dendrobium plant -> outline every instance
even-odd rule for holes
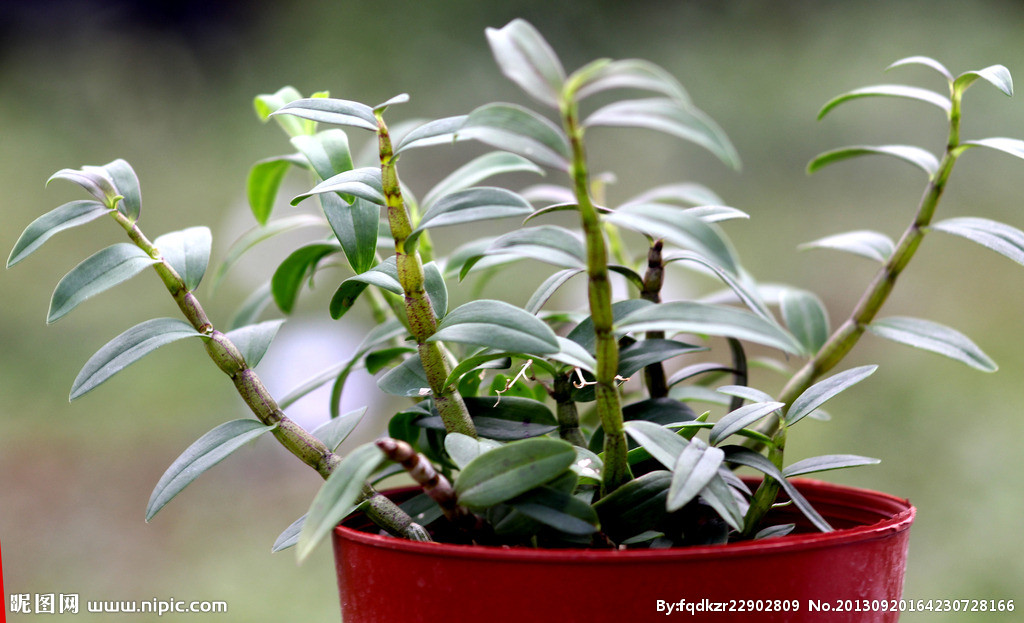
[[[784,448],[791,429],[806,418],[823,418],[822,404],[876,372],[873,365],[835,371],[865,332],[936,352],[987,372],[996,365],[964,335],[928,320],[878,316],[895,283],[926,235],[934,230],[970,239],[1024,264],[1024,232],[977,216],[935,221],[935,213],[956,161],[976,146],[1024,158],[1024,142],[1009,138],[961,139],[962,96],[978,80],[1012,95],[1011,77],[1001,64],[955,76],[933,58],[911,57],[892,63],[890,70],[925,69],[945,81],[948,93],[889,83],[852,90],[824,104],[819,118],[848,102],[870,96],[909,99],[940,109],[948,121],[948,139],[941,155],[908,145],[851,146],[824,153],[810,161],[809,172],[856,156],[880,154],[910,163],[926,173],[924,194],[899,240],[868,230],[836,234],[805,245],[851,252],[880,265],[857,305],[836,325],[817,296],[798,287],[759,285],[723,232],[729,221],[748,217],[701,184],[671,180],[615,206],[608,205],[587,153],[587,135],[611,126],[660,131],[705,148],[729,167],[739,168],[739,156],[721,128],[696,106],[676,79],[648,61],[599,59],[567,75],[553,49],[529,23],[518,19],[486,35],[498,67],[541,111],[511,103],[490,103],[457,117],[388,125],[408,95],[371,106],[318,93],[307,99],[288,87],[254,100],[260,119],[273,119],[288,136],[293,152],[259,161],[251,170],[246,189],[257,226],[232,247],[215,280],[261,240],[301,227],[319,231],[318,239],[295,249],[221,330],[214,326],[196,295],[210,259],[211,230],[197,226],[150,239],[140,228],[141,192],[136,174],[124,160],[58,171],[51,179],[72,181],[92,196],[53,209],[28,226],[7,261],[13,267],[58,232],[107,216],[123,228],[129,241],[105,248],[72,269],[54,290],[47,322],[57,321],[86,299],[149,268],[155,270],[184,317],[148,320],[115,337],[88,361],[72,385],[71,400],[89,392],[133,362],[166,343],[193,337],[234,384],[253,416],[220,424],[185,450],[160,479],[146,508],[147,521],[191,481],[248,441],[268,433],[326,480],[308,512],[281,535],[274,550],[296,545],[300,559],[354,511],[360,511],[387,533],[417,540],[543,547],[644,548],[718,543],[783,536],[796,526],[773,521],[770,509],[781,502],[796,505],[814,529],[832,529],[790,481],[793,476],[878,462],[858,455],[827,455],[787,464]],[[375,323],[354,353],[281,400],[271,396],[255,371],[283,320],[260,320],[272,303],[286,316],[314,274],[332,280],[340,263],[347,267],[327,310],[340,323],[355,306],[365,306]],[[341,413],[339,404],[351,372],[359,367],[376,374],[380,391],[405,400],[381,439],[354,447],[343,443],[367,410]],[[469,158],[426,192],[403,185],[398,162],[407,150],[435,149],[458,158],[466,141],[495,150]],[[449,292],[470,276],[478,287],[494,276],[525,275],[530,261],[552,267],[526,303],[480,297],[450,309]],[[670,263],[713,277],[720,288],[699,300],[669,300],[663,288]],[[294,400],[328,383],[333,387],[327,424],[308,432],[283,412]],[[312,187],[290,203],[319,209],[272,219],[283,178],[294,168],[313,178]],[[788,364],[772,364],[786,379],[773,394],[750,386],[748,372],[755,354],[780,350]],[[405,472],[423,492],[398,504],[376,490],[381,479]],[[436,247],[430,235],[441,227],[457,228],[463,242],[449,251]],[[508,225],[504,234],[478,237],[473,224],[496,219]],[[555,296],[573,280],[586,282],[586,302]],[[533,175],[539,183],[514,190],[484,183]],[[745,466],[764,476],[754,490],[734,472]],[[370,157],[363,163],[349,143],[368,137]],[[628,183],[630,170],[615,173]]]

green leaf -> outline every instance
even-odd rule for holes
[[[373,443],[368,443],[353,450],[334,470],[314,498],[301,531],[296,548],[297,557],[300,562],[306,559],[319,542],[331,532],[337,524],[354,511],[362,496],[364,486],[369,478],[386,460],[385,454]]]
[[[558,226],[544,225],[536,227],[516,230],[495,239],[482,251],[471,256],[463,263],[460,273],[460,278],[464,277],[482,259],[490,259],[496,256],[507,255],[528,258],[566,268],[586,269],[586,250],[584,244],[574,232]]]
[[[10,268],[28,256],[41,246],[56,233],[90,222],[110,212],[109,208],[96,201],[90,200],[78,200],[64,204],[34,220],[23,232],[15,244],[7,261],[7,268]]]
[[[465,396],[464,401],[479,435],[483,438],[500,441],[512,441],[545,435],[557,429],[557,421],[554,415],[544,403],[528,398],[516,396],[503,396],[499,398],[491,396]],[[428,429],[443,431],[445,426],[438,415],[417,419],[416,425]]]
[[[700,110],[683,102],[667,98],[649,98],[614,102],[598,109],[582,122],[584,127],[604,126],[623,127],[638,127],[663,132],[691,142],[705,148],[733,169],[740,169],[740,159],[735,149],[724,132],[713,120]]]
[[[100,167],[86,167],[80,170],[70,169],[63,169],[56,172],[47,180],[46,185],[56,179],[63,179],[75,183],[91,194],[101,203],[111,210],[116,206],[115,201],[119,194],[107,172]]]
[[[252,368],[258,365],[284,321],[283,319],[276,319],[235,329],[226,334],[227,338],[238,348],[248,366]]]
[[[626,201],[623,205],[650,203],[680,203],[685,205],[702,206],[719,206],[725,202],[710,189],[700,184],[687,182],[659,186],[651,189]]]
[[[972,217],[962,217],[942,221],[931,225],[932,229],[963,237],[982,245],[1024,266],[1024,232],[1011,226],[987,219]]]
[[[666,501],[672,477],[670,471],[659,470],[650,472],[628,482],[594,504],[594,509],[598,514],[602,528],[613,540],[620,541],[643,532],[657,525],[667,514]]]
[[[772,462],[762,455],[748,449],[735,446],[731,446],[725,449],[727,462],[751,467],[774,479],[783,488],[794,504],[820,532],[831,532],[833,529],[829,524],[813,507],[809,502],[789,480],[785,478],[781,472]]]
[[[211,288],[215,288],[226,273],[239,259],[242,255],[258,244],[277,235],[305,227],[320,226],[324,225],[323,219],[309,214],[300,214],[293,216],[275,220],[264,226],[254,227],[247,232],[230,247],[225,258],[218,268],[213,277]]]
[[[323,442],[327,447],[333,451],[339,447],[361,421],[367,410],[365,406],[331,419],[314,429],[312,433],[315,437]]]
[[[719,466],[723,463],[725,454],[721,449],[709,446],[699,439],[694,438],[680,454],[673,469],[673,475],[667,499],[667,508],[669,512],[677,511],[695,498],[710,482],[717,475]]]
[[[246,183],[247,199],[254,217],[260,225],[266,225],[272,212],[280,186],[291,165],[298,164],[295,156],[278,156],[259,161],[250,168]]]
[[[347,135],[344,131],[335,128],[320,132],[314,135],[303,135],[292,137],[291,142],[306,159],[321,180],[326,180],[337,174],[354,169]]]
[[[256,114],[262,122],[267,122],[272,113],[288,103],[302,98],[301,93],[291,86],[286,86],[271,94],[262,94],[257,96],[253,102]],[[281,128],[290,136],[312,134],[314,124],[288,115],[283,115],[275,118]]]
[[[439,199],[425,212],[417,226],[407,237],[407,244],[414,244],[420,235],[429,228],[449,226],[480,221],[529,215],[533,211],[532,206],[518,194],[504,189],[492,187],[476,187],[454,192]]]
[[[203,336],[184,320],[161,318],[143,322],[122,333],[106,344],[87,361],[73,383],[70,396],[71,401],[90,391],[123,369],[161,346],[185,338]]]
[[[670,254],[664,257],[665,264],[678,261],[690,261],[700,264],[708,269],[730,288],[737,298],[754,313],[771,323],[775,323],[773,316],[758,292],[747,284],[745,278],[731,273],[723,268],[707,257],[697,253],[686,252]]]
[[[542,320],[522,309],[502,301],[492,300],[477,300],[464,304],[451,312],[439,323],[437,331],[427,341],[449,341],[476,345],[508,352],[536,354],[556,353],[561,349],[554,333]]]
[[[735,276],[738,270],[738,263],[730,245],[718,229],[694,216],[686,214],[677,207],[655,204],[632,204],[621,207],[604,217],[605,222],[645,234],[655,239],[661,238],[675,245],[695,251]]]
[[[552,108],[558,108],[563,84],[565,80],[565,72],[555,52],[543,37],[531,24],[521,19],[514,19],[500,29],[486,28],[486,35],[493,55],[503,74],[533,98]]]
[[[967,148],[973,146],[981,146],[996,150],[1020,158],[1024,159],[1024,140],[1014,139],[1002,137],[994,137],[983,139],[965,141],[961,143],[961,148]]]
[[[314,273],[318,264],[323,258],[340,250],[340,245],[333,243],[313,243],[302,247],[291,253],[279,266],[272,277],[271,286],[273,297],[279,308],[286,314],[292,311],[303,283]]]
[[[421,397],[429,393],[430,384],[418,355],[412,355],[397,366],[378,378],[377,385],[380,390],[386,394],[405,397]]]
[[[904,317],[890,317],[872,322],[867,329],[876,335],[898,342],[940,354],[964,363],[973,368],[986,372],[995,372],[999,367],[968,338],[962,334],[946,326],[926,320]]]
[[[795,338],[779,326],[751,313],[739,309],[723,306],[690,302],[671,302],[658,305],[646,306],[627,315],[618,322],[615,328],[617,334],[659,331],[701,334],[730,337],[770,346],[792,354],[803,354],[803,348]]]
[[[643,448],[653,457],[669,469],[674,469],[679,457],[689,444],[688,440],[661,425],[645,420],[630,420],[625,423],[625,431]]]
[[[559,362],[591,372],[595,372],[597,367],[596,359],[582,346],[578,343],[561,336],[556,336],[560,346],[559,352],[548,355],[548,358]]]
[[[381,173],[379,167],[364,167],[343,172],[326,179],[307,192],[296,196],[290,203],[295,206],[302,201],[316,194],[331,193],[340,193],[354,196],[379,205],[384,205],[385,201],[381,179]]]
[[[190,483],[245,444],[274,429],[276,425],[265,425],[254,419],[239,419],[224,423],[205,434],[185,450],[171,465],[162,476],[153,491],[146,508],[146,522],[150,521],[158,511]]]
[[[928,151],[917,147],[904,145],[888,145],[884,146],[850,146],[822,153],[815,157],[807,166],[807,173],[813,173],[830,164],[843,160],[864,155],[877,154],[893,156],[911,164],[925,171],[930,177],[935,175],[938,170],[939,163],[936,157]]]
[[[276,553],[292,547],[297,543],[300,532],[307,516],[304,514],[287,527],[277,538],[272,546],[271,553]]]
[[[811,413],[823,404],[846,389],[860,382],[875,372],[878,365],[866,365],[847,370],[820,381],[806,390],[794,400],[787,411],[785,420],[787,426],[791,426]]]
[[[597,61],[575,72],[568,80],[576,85],[576,99],[580,101],[591,95],[613,89],[635,89],[658,92],[680,102],[689,103],[690,99],[685,90],[675,77],[659,66],[644,60],[633,59],[610,61]]]
[[[52,295],[47,319],[47,323],[53,323],[68,313],[88,298],[104,291],[136,275],[147,267],[158,262],[132,243],[118,243],[102,250],[83,261],[65,275],[57,285]]]
[[[459,137],[476,140],[496,148],[523,156],[536,163],[567,171],[569,167],[570,149],[567,137],[561,129],[549,120],[528,109],[513,104],[491,103],[480,107],[471,112],[459,133]]]
[[[307,98],[293,101],[281,106],[269,116],[290,115],[323,123],[356,127],[376,132],[378,127],[376,118],[372,108],[358,102],[329,98]]]
[[[424,287],[429,299],[435,315],[438,319],[442,319],[448,314],[448,294],[447,287],[440,269],[435,262],[429,262],[423,266],[424,272]]]
[[[376,260],[376,255],[380,217],[380,206],[358,197],[349,206],[339,195],[321,194],[320,199],[323,210],[331,227],[339,241],[353,271],[357,273],[362,273],[371,268]]]
[[[546,278],[544,282],[539,286],[531,296],[524,309],[533,314],[538,313],[543,306],[558,289],[574,276],[583,272],[583,268],[571,268],[559,271]]]
[[[1011,75],[1009,71],[1005,66],[996,64],[977,71],[969,71],[964,73],[957,77],[953,84],[954,91],[962,94],[968,88],[979,78],[989,82],[1006,95],[1013,96],[1013,84]]]
[[[446,451],[460,469],[464,469],[470,462],[479,456],[491,450],[501,447],[499,442],[484,438],[477,439],[458,433],[450,433],[445,436],[444,444]]]
[[[212,246],[212,233],[204,225],[162,235],[154,240],[154,244],[159,250],[162,257],[178,274],[182,279],[188,290],[193,291],[197,289],[207,269]]]
[[[572,495],[549,486],[543,486],[532,490],[507,502],[511,507],[529,517],[564,533],[576,535],[587,535],[596,532],[599,521],[597,514],[591,506],[582,500]]]
[[[481,455],[467,464],[456,479],[454,486],[460,504],[471,510],[482,510],[520,495],[559,476],[573,464],[576,454],[571,444],[565,441],[544,437],[539,437],[514,442]]]
[[[709,437],[709,442],[713,445],[717,445],[726,438],[784,407],[785,403],[773,402],[757,402],[739,408],[725,415],[712,427]]]
[[[112,181],[118,193],[122,198],[117,207],[118,211],[125,215],[133,222],[138,220],[141,210],[141,192],[138,179],[132,167],[125,161],[121,159],[117,159],[101,167]]]
[[[840,104],[856,99],[868,97],[893,97],[921,101],[939,107],[948,115],[953,107],[949,98],[927,89],[901,85],[882,84],[859,88],[840,95],[827,102],[818,113],[819,120]]]
[[[885,71],[898,67],[913,64],[923,65],[931,68],[938,72],[950,82],[953,82],[954,78],[947,68],[939,62],[929,57],[923,56],[912,56],[898,60],[887,67]]]
[[[508,173],[527,172],[543,175],[544,171],[532,162],[518,155],[502,151],[488,153],[478,157],[460,167],[437,184],[424,196],[421,205],[424,209],[428,209],[440,198],[461,190],[474,186],[484,180],[494,176]]]
[[[628,378],[646,366],[664,361],[685,354],[707,350],[706,348],[692,345],[677,341],[664,339],[644,339],[620,348],[618,374],[623,377]]]
[[[394,150],[395,155],[400,154],[407,149],[453,143],[456,141],[456,135],[468,116],[460,115],[431,121],[421,125],[411,131],[402,138]]]
[[[829,236],[807,243],[800,245],[798,249],[825,248],[839,250],[851,253],[882,263],[887,262],[895,249],[895,244],[887,235],[878,232],[867,230],[859,230]]]
[[[783,475],[788,478],[818,472],[851,467],[877,464],[881,462],[877,459],[855,455],[822,455],[798,461],[790,465],[783,470]]]
[[[817,352],[822,347],[829,337],[829,321],[826,308],[820,299],[812,293],[805,290],[790,288],[785,288],[780,295],[780,305],[783,318],[787,328],[803,346],[806,352]]]

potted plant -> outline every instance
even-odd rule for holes
[[[222,423],[187,448],[160,479],[147,506],[147,520],[199,475],[252,439],[269,433],[326,480],[307,513],[281,534],[274,549],[295,548],[300,559],[330,535],[335,547],[343,616],[347,622],[394,620],[612,620],[714,611],[773,620],[892,620],[917,604],[900,600],[912,505],[889,495],[804,480],[796,476],[878,462],[865,456],[831,455],[787,463],[786,436],[805,418],[821,418],[824,403],[874,373],[877,366],[839,367],[865,332],[950,356],[984,372],[996,367],[965,335],[927,320],[876,317],[927,232],[939,231],[965,237],[1024,264],[1024,232],[983,218],[934,219],[955,161],[975,146],[1024,158],[1024,142],[1007,138],[961,139],[961,96],[979,79],[1011,95],[1010,73],[1000,64],[955,76],[934,59],[911,56],[891,65],[935,72],[949,85],[948,94],[893,84],[848,91],[825,104],[820,115],[864,97],[898,97],[941,108],[950,125],[942,155],[903,145],[845,147],[815,157],[809,171],[860,155],[889,155],[922,169],[927,178],[924,194],[899,240],[865,230],[830,236],[807,246],[843,250],[879,262],[877,275],[846,319],[832,324],[819,297],[798,287],[758,284],[724,233],[725,221],[748,217],[702,185],[674,180],[613,207],[603,199],[607,176],[592,170],[585,134],[606,126],[662,131],[707,149],[730,167],[740,161],[727,137],[669,73],[646,61],[600,59],[567,75],[553,49],[531,25],[518,19],[486,33],[497,65],[543,112],[517,104],[489,103],[461,116],[389,126],[406,95],[372,106],[319,94],[304,99],[291,87],[256,98],[257,114],[283,127],[296,153],[261,160],[250,171],[247,190],[258,228],[235,245],[217,276],[260,240],[297,227],[319,227],[324,236],[293,251],[223,329],[214,326],[195,293],[209,263],[212,233],[197,226],[150,239],[140,228],[141,194],[137,175],[125,161],[58,171],[52,178],[75,182],[93,196],[50,211],[28,226],[8,258],[10,268],[59,232],[109,215],[130,239],[89,256],[57,283],[47,319],[53,323],[91,296],[153,267],[185,318],[147,320],[112,339],[87,362],[70,390],[76,399],[163,344],[196,337],[255,416]],[[271,396],[254,370],[283,321],[259,319],[272,301],[286,315],[311,277],[339,261],[350,267],[330,301],[330,315],[341,320],[355,305],[366,305],[376,323],[351,357],[281,400]],[[366,411],[340,413],[339,398],[353,368],[373,370],[380,391],[405,401],[377,442],[342,445]],[[399,156],[413,149],[460,151],[464,142],[488,146],[426,192],[405,187],[399,176]],[[523,260],[553,267],[525,303],[477,297],[449,306],[449,293],[464,280],[533,276]],[[287,417],[281,406],[325,383],[333,385],[330,422],[309,432]],[[319,214],[270,219],[283,177],[292,167],[307,170],[317,183],[291,203],[319,203]],[[708,296],[679,300],[666,294],[666,270],[695,268],[694,281],[715,286]],[[497,175],[547,175],[554,179],[516,190],[490,185]],[[414,487],[381,493],[377,483],[404,472]],[[432,236],[448,226],[460,235],[446,253]],[[348,141],[368,132],[371,156],[362,159]],[[590,591],[612,581],[622,599],[596,599]],[[515,223],[494,236],[475,233],[483,222]],[[578,300],[555,297],[571,281],[585,287]],[[514,587],[513,604],[478,586]]]

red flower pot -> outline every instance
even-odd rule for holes
[[[544,550],[421,543],[363,532],[354,521],[335,529],[333,537],[343,623],[588,622],[662,621],[667,615],[685,620],[783,622],[890,622],[898,620],[911,523],[916,510],[907,501],[886,494],[807,480],[796,480],[799,489],[836,530],[830,533],[806,532],[777,538],[715,546],[658,550]],[[798,510],[788,507],[777,510],[777,521],[802,523]]]

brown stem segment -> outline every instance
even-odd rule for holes
[[[664,279],[664,264],[662,255],[663,241],[659,239],[652,242],[648,255],[647,269],[643,278],[643,288],[641,292],[641,298],[655,303],[661,303],[661,291]],[[659,362],[644,367],[644,379],[650,398],[662,398],[668,396],[667,379],[663,363]],[[662,331],[649,331],[646,335],[646,339],[664,339],[666,334]]]

